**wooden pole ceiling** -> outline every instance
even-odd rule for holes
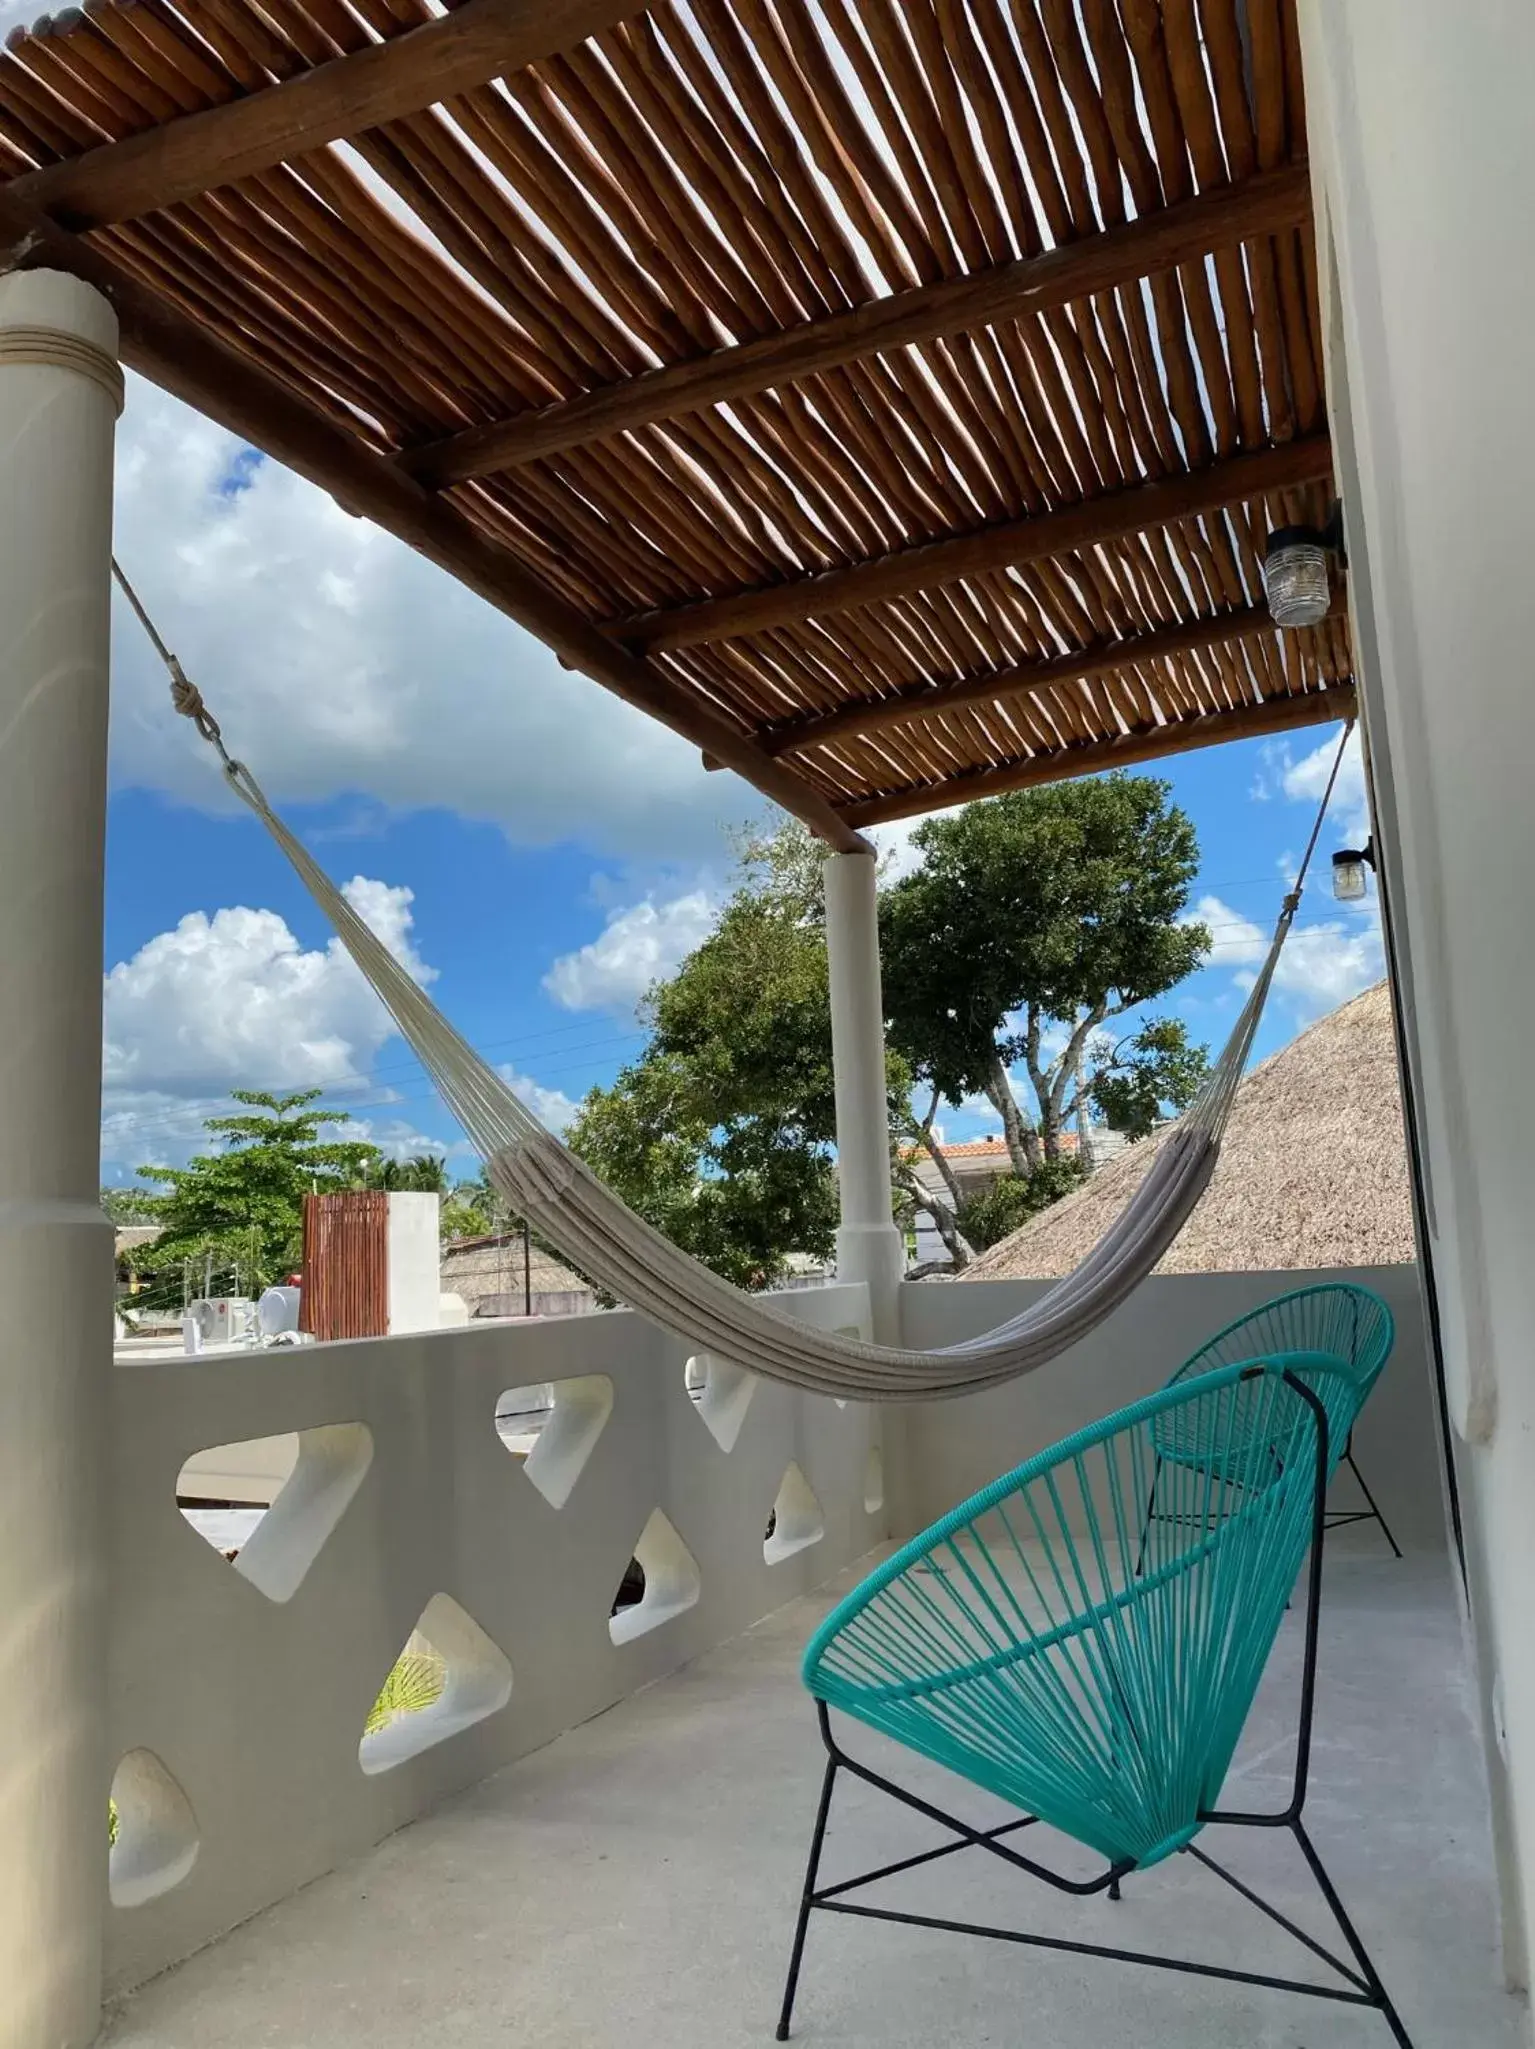
[[[552,648],[566,666],[580,670],[738,772],[840,850],[857,850],[863,842],[818,791],[773,761],[728,722],[684,697],[665,677],[627,653],[550,593],[458,514],[255,366],[184,320],[75,236],[36,216],[0,188],[0,238],[13,249],[25,245],[29,261],[68,271],[103,290],[118,314],[123,358],[131,367],[333,495],[349,511],[369,518],[441,567]]]
[[[795,381],[864,356],[986,326],[999,317],[1018,319],[1046,312],[1250,239],[1302,225],[1310,216],[1310,184],[1305,165],[1292,165],[1059,248],[931,285],[917,286],[822,319],[645,373],[622,385],[600,388],[555,406],[475,428],[400,456],[401,464],[420,480],[436,486],[524,464],[543,456]]]
[[[115,304],[128,364],[416,548],[587,674],[754,784],[837,848],[861,847],[860,826],[978,795],[1342,714],[1353,688],[1345,613],[1280,637],[1264,607],[1260,559],[1269,526],[1324,519],[1332,484],[1295,0],[1066,6],[1049,0],[688,0],[325,0],[96,0],[12,32],[0,54],[0,267],[51,265],[86,279]]]
[[[47,213],[59,223],[82,229],[129,221],[279,164],[325,144],[368,130],[564,50],[637,11],[638,0],[465,0],[455,11],[240,99],[198,112],[19,177],[10,187],[10,196]]]
[[[1146,529],[1187,519],[1251,498],[1327,478],[1332,467],[1329,437],[1321,434],[1162,481],[1140,484],[1073,506],[893,553],[845,569],[614,623],[615,638],[647,650],[684,648],[819,617],[937,587],[969,577],[1078,551]]]
[[[1224,646],[1254,635],[1274,636],[1276,627],[1266,604],[1159,628],[1050,659],[851,705],[765,730],[759,739],[764,751],[775,757],[882,731],[916,718],[994,703],[1031,690],[1046,690],[1057,684],[1085,681],[1176,655]],[[1340,616],[1343,609],[1340,599],[1330,616]]]
[[[1292,698],[1278,698],[1197,717],[1155,729],[1127,733],[1073,747],[1039,759],[953,777],[934,788],[916,789],[843,807],[843,821],[861,828],[924,813],[937,807],[958,804],[1073,777],[1133,766],[1185,751],[1354,717],[1357,710],[1355,686],[1349,681]]]

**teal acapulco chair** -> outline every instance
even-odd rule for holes
[[[777,2034],[787,2040],[810,1915],[818,1909],[941,1928],[1325,1997],[1380,2010],[1401,2049],[1410,2040],[1301,1823],[1309,1762],[1327,1483],[1353,1425],[1365,1383],[1344,1359],[1312,1350],[1272,1353],[1187,1377],[1028,1460],[907,1544],[834,1609],[808,1645],[802,1666],[828,1756]],[[1121,1882],[1181,1851],[1195,1857],[1340,1974],[1333,1986],[894,1910],[848,1897],[874,1882],[973,1846],[1069,1895],[1117,1894]],[[1222,1785],[1309,1547],[1311,1553],[1295,1779],[1288,1804],[1273,1814],[1222,1810]],[[1209,1823],[1290,1830],[1340,1929],[1350,1962],[1325,1949],[1213,1861],[1196,1840]],[[949,1830],[954,1840],[836,1884],[818,1887],[819,1863],[836,1781],[846,1771]],[[980,1831],[851,1757],[832,1730],[833,1708],[1018,1809],[1001,1825]],[[1017,1833],[1043,1822],[1103,1860],[1095,1876],[1072,1878],[1018,1849]],[[1200,1459],[1167,1457],[1167,1444],[1202,1447]],[[1149,1520],[1153,1480],[1161,1482],[1159,1514]]]
[[[1357,1407],[1362,1408],[1388,1360],[1394,1341],[1394,1319],[1386,1303],[1372,1291],[1353,1283],[1323,1283],[1288,1292],[1233,1321],[1202,1346],[1173,1374],[1169,1386],[1189,1381],[1218,1368],[1264,1356],[1295,1352],[1325,1353],[1346,1369],[1358,1383]],[[1148,1521],[1162,1514],[1161,1464],[1202,1464],[1208,1450],[1199,1441],[1198,1412],[1169,1410],[1153,1431],[1157,1459],[1148,1507]],[[1403,1554],[1354,1458],[1351,1430],[1342,1442],[1340,1460],[1347,1464],[1368,1507],[1328,1513],[1328,1529],[1374,1519],[1397,1559]]]

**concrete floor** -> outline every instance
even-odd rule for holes
[[[537,2049],[753,2049],[770,2042],[822,1764],[810,1706],[796,1681],[797,1653],[836,1589],[828,1589],[521,1762],[142,1989],[109,2023],[110,2049],[412,2049],[422,2044],[537,2045]],[[1442,1557],[1394,1562],[1369,1528],[1339,1534],[1330,1561],[1308,1826],[1420,2049],[1524,2049],[1526,2006],[1500,1991],[1486,1817],[1455,1607]],[[934,2044],[1081,2049],[1391,2049],[1380,2015],[1318,2001],[822,1913],[812,1919],[795,2039],[833,2049],[931,2049]],[[887,1904],[1307,1977],[1306,1954],[1186,1857],[1129,1884],[1123,1903],[1069,1901],[971,1851],[886,1883]],[[1277,1806],[1287,1785],[1300,1612],[1289,1618],[1227,1798]],[[828,1845],[827,1880],[936,1843],[936,1830],[875,1792],[843,1779]],[[1201,1843],[1324,1940],[1333,1938],[1292,1843],[1273,1835],[1209,1829]],[[907,1780],[977,1821],[999,1818],[995,1805],[919,1768]],[[875,1763],[893,1757],[871,1738],[853,1746]]]

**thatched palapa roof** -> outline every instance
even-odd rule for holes
[[[1416,1254],[1389,990],[1383,981],[1323,1018],[1248,1075],[1238,1091],[1218,1164],[1207,1192],[1157,1271],[1180,1272],[1364,1266],[1412,1261]],[[1097,1242],[1151,1164],[1163,1139],[1161,1134],[1130,1148],[1084,1187],[990,1249],[964,1276],[977,1279],[1056,1277],[1071,1271]]]
[[[128,363],[416,547],[597,680],[739,772],[844,849],[873,821],[1194,745],[1344,716],[1354,699],[1344,614],[1281,637],[1265,608],[1259,566],[1269,528],[1323,518],[1333,492],[1295,0],[723,0],[93,0],[13,30],[0,54],[0,262],[73,271],[112,298]]]
[[[565,1306],[574,1307],[576,1297],[593,1300],[589,1285],[534,1243],[529,1249],[525,1276],[523,1238],[519,1231],[454,1241],[443,1248],[440,1273],[442,1291],[456,1294],[465,1302],[471,1317],[521,1315],[525,1287],[536,1308],[557,1298],[571,1298]]]

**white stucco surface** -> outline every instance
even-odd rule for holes
[[[1347,514],[1354,638],[1423,1159],[1423,1189],[1452,1409],[1462,1436],[1483,1710],[1503,1875],[1509,1974],[1524,1979],[1535,1925],[1535,1658],[1529,1561],[1535,1554],[1535,1096],[1528,1087],[1528,1013],[1535,988],[1529,895],[1535,836],[1529,777],[1535,744],[1533,695],[1535,398],[1528,339],[1535,330],[1535,264],[1529,259],[1528,196],[1535,187],[1535,135],[1527,91],[1535,63],[1535,13],[1517,0],[1476,0],[1449,9],[1433,0],[1302,0],[1310,148],[1318,196],[1332,420]]]
[[[1115,1408],[1154,1391],[1217,1330],[1256,1305],[1297,1288],[1330,1282],[1362,1283],[1382,1296],[1396,1319],[1395,1350],[1354,1434],[1358,1463],[1400,1544],[1443,1551],[1447,1538],[1440,1446],[1416,1265],[1354,1269],[1153,1276],[1095,1334],[1033,1374],[966,1401],[925,1405],[906,1434],[906,1484],[899,1511],[919,1529],[1006,1469]],[[908,1341],[925,1346],[979,1333],[1039,1296],[1049,1282],[1015,1281],[912,1285],[903,1290],[903,1318]],[[1339,1512],[1363,1504],[1346,1468],[1336,1479],[1331,1502]]]
[[[443,1325],[440,1272],[440,1197],[430,1193],[407,1191],[389,1193],[387,1223],[387,1306],[389,1335],[436,1329]]]

